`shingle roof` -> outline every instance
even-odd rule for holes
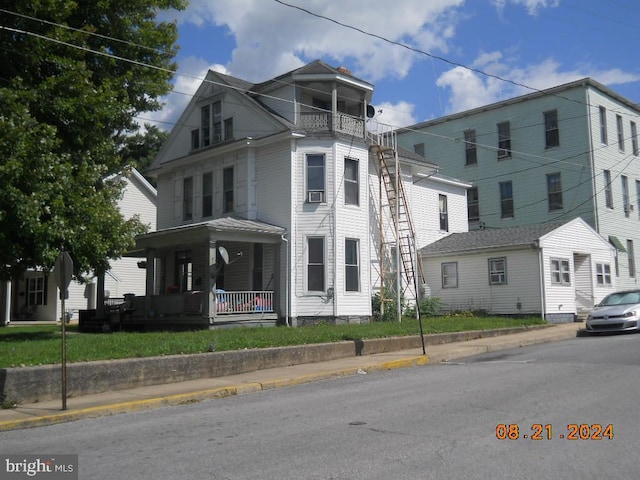
[[[420,253],[425,256],[445,254],[468,251],[514,246],[522,246],[534,244],[538,239],[562,225],[561,223],[548,223],[550,224],[531,225],[500,229],[489,229],[458,233],[454,233],[420,249]]]

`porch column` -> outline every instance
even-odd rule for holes
[[[11,298],[12,282],[9,280],[4,282],[4,292],[3,296],[4,302],[3,314],[0,320],[0,324],[5,325],[5,326],[9,324],[11,320]]]
[[[216,241],[209,239],[207,244],[208,254],[208,262],[207,269],[208,275],[206,276],[205,287],[205,292],[207,292],[207,297],[203,303],[203,316],[208,317],[209,324],[213,324],[214,319],[216,314],[215,297],[216,284],[215,282],[217,265],[216,264]]]
[[[97,275],[97,284],[96,307],[96,319],[104,319],[105,317],[105,273],[100,271]]]
[[[155,270],[156,250],[153,248],[148,248],[146,251],[146,274],[145,281],[146,279],[145,288],[145,310],[144,317],[148,319],[148,315],[152,308],[152,296],[154,295],[155,279]]]
[[[332,123],[331,130],[334,132],[338,130],[338,104],[337,85],[335,81],[332,84]]]

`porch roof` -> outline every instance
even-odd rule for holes
[[[207,221],[172,227],[144,234],[136,237],[136,246],[125,255],[135,257],[144,256],[146,248],[161,248],[201,242],[210,240],[270,243],[278,243],[286,232],[285,228],[255,220],[244,219],[228,216]]]

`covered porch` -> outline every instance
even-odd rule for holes
[[[205,222],[161,230],[137,237],[136,248],[127,255],[140,258],[139,267],[146,270],[146,292],[144,296],[127,295],[110,307],[114,317],[122,328],[142,326],[146,329],[185,329],[251,325],[274,325],[278,322],[286,323],[286,309],[281,297],[281,249],[285,229],[257,221],[225,217]]]

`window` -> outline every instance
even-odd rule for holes
[[[183,179],[183,220],[191,220],[193,217],[193,177],[187,177]]]
[[[233,127],[233,118],[228,118],[224,120],[224,140],[231,140],[234,138]]]
[[[544,112],[545,136],[545,142],[546,148],[549,148],[559,146],[559,130],[558,121],[557,110],[553,110]]]
[[[228,167],[223,169],[223,213],[233,212],[234,208],[234,171],[233,167]]]
[[[600,133],[601,143],[608,144],[607,118],[606,108],[600,105],[599,109],[600,129]]]
[[[625,151],[624,136],[623,124],[623,120],[621,115],[616,115],[617,133],[618,144],[619,150],[623,152]]]
[[[325,291],[325,279],[324,244],[325,240],[324,237],[308,237],[308,264],[307,287],[308,291]]]
[[[359,241],[356,239],[345,239],[345,287],[346,291],[359,291]]]
[[[467,190],[468,221],[475,221],[479,220],[480,216],[479,211],[479,204],[478,187],[473,187]]]
[[[500,186],[501,212],[501,218],[514,218],[514,208],[513,199],[512,182],[510,181],[508,182],[500,182],[499,186]]]
[[[510,130],[510,126],[509,122],[503,122],[497,124],[498,134],[498,150],[497,155],[498,159],[507,158],[511,157],[511,145]]]
[[[449,229],[448,221],[448,217],[447,196],[440,193],[439,198],[439,222],[441,231],[448,231]]]
[[[213,114],[213,143],[219,143],[223,140],[222,135],[222,101],[218,101],[212,104]]]
[[[627,251],[628,259],[629,277],[635,278],[636,274],[635,265],[634,251],[633,240],[628,239],[626,243],[626,247]]]
[[[636,204],[638,207],[638,213],[640,219],[640,180],[636,180]]]
[[[622,202],[625,215],[628,218],[630,214],[629,190],[628,187],[628,179],[626,175],[621,175],[622,198]]]
[[[561,173],[555,173],[553,174],[548,174],[547,179],[548,199],[549,211],[563,210],[563,198],[562,194]]]
[[[43,306],[47,304],[47,278],[42,275],[41,276],[31,277],[27,278],[27,302],[28,306]]]
[[[423,156],[421,157],[425,157],[425,145],[424,143],[414,144],[414,152],[417,154]]]
[[[192,290],[192,282],[193,266],[190,251],[178,251],[176,254],[176,285],[180,293],[183,293]]]
[[[603,175],[605,186],[605,195],[606,207],[613,209],[613,197],[611,183],[611,175],[609,170],[604,170]]]
[[[325,202],[325,159],[323,154],[312,154],[306,156],[307,166],[307,202],[312,203],[320,203]]]
[[[501,257],[499,258],[492,258],[488,259],[489,277],[489,284],[494,285],[507,284],[506,269],[506,257]]]
[[[565,259],[555,259],[551,258],[551,283],[561,285],[571,285],[570,276],[570,265],[569,260]]]
[[[359,205],[359,163],[357,159],[344,158],[344,188],[345,204],[350,205]]]
[[[639,155],[639,151],[637,133],[637,128],[636,123],[632,121],[631,123],[630,121],[631,136],[632,146],[632,151],[634,156],[638,156]]]
[[[611,266],[608,264],[604,264],[596,263],[596,275],[597,285],[602,286],[612,286],[611,279]]]
[[[193,129],[191,132],[191,146],[192,150],[194,150],[200,148],[200,138],[199,133],[200,133],[199,129]]]
[[[442,288],[458,288],[458,263],[456,262],[441,263],[442,284]]]
[[[202,217],[211,217],[213,214],[213,176],[212,172],[208,172],[203,174],[202,179]]]
[[[473,165],[477,164],[477,157],[476,134],[476,129],[469,129],[464,131],[465,145],[465,165]]]
[[[253,269],[252,274],[253,290],[259,291],[263,289],[263,247],[263,243],[253,243]]]
[[[201,108],[201,145],[202,147],[210,145],[210,106],[206,105]]]

